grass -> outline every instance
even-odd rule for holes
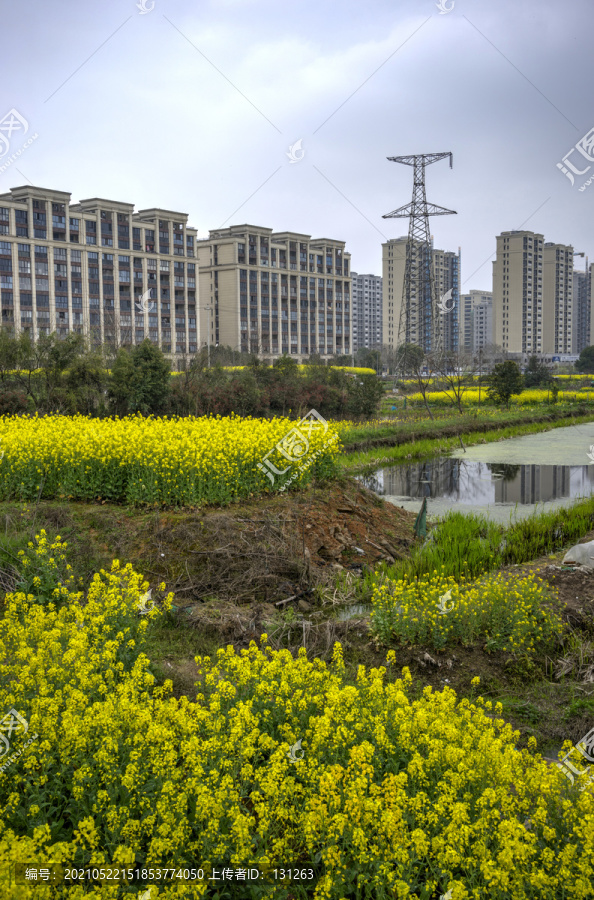
[[[480,419],[472,415],[442,420],[438,424],[426,421],[415,424],[414,429],[410,425],[388,426],[381,432],[377,425],[374,433],[377,444],[379,434],[383,438],[396,438],[390,446],[358,450],[349,452],[349,446],[353,444],[351,432],[343,437],[344,451],[338,458],[338,464],[345,473],[363,472],[384,463],[391,464],[411,459],[420,460],[438,454],[449,452],[460,447],[459,435],[463,435],[463,443],[467,446],[480,443],[490,443],[527,434],[544,432],[555,428],[568,426],[567,418],[571,417],[571,424],[582,424],[594,420],[594,413],[573,416],[568,410],[535,417],[533,409],[529,414],[514,414],[511,418],[503,416],[495,421],[492,416]],[[424,438],[422,433],[428,431],[432,433]],[[361,428],[358,433],[360,437],[365,433]],[[367,433],[370,440],[372,433],[370,429]]]
[[[506,527],[483,516],[452,511],[434,525],[426,541],[415,549],[409,559],[400,560],[392,565],[380,564],[375,571],[364,576],[360,584],[360,599],[369,600],[374,587],[378,581],[384,579],[418,578],[441,569],[446,576],[475,578],[484,573],[506,566],[525,563],[562,549],[569,544],[575,543],[594,527],[594,498],[589,498],[574,505],[570,510],[561,509],[538,513]]]

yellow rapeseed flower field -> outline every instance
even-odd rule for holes
[[[328,366],[329,369],[337,371],[342,371],[349,374],[370,375],[378,375],[375,369],[367,367],[343,366]],[[242,365],[244,366],[228,366],[222,367],[227,371],[240,371],[248,369],[248,366]],[[307,364],[301,364],[297,366],[297,370],[301,372],[309,372],[313,367]],[[171,374],[179,374],[175,372]]]
[[[594,788],[574,784],[529,749],[517,750],[519,735],[502,719],[502,707],[481,698],[459,701],[453,690],[415,692],[409,670],[393,673],[394,653],[388,653],[388,667],[360,668],[354,684],[347,683],[340,644],[335,645],[332,664],[271,650],[265,637],[239,653],[229,646],[213,658],[195,658],[199,674],[193,698],[172,696],[171,680],[158,687],[145,651],[147,631],[173,599],[169,596],[146,616],[138,616],[139,599],[147,586],[139,574],[115,561],[110,572],[96,574],[86,596],[72,591],[43,606],[24,592],[7,595],[0,625],[0,713],[16,710],[36,738],[26,747],[23,734],[11,735],[11,751],[23,753],[0,771],[0,874],[3,900],[36,900],[139,897],[139,887],[86,883],[57,889],[45,883],[15,885],[9,877],[14,863],[41,866],[201,869],[209,875],[224,862],[236,869],[250,863],[280,865],[320,861],[323,870],[317,886],[306,895],[317,900],[432,900],[446,893],[455,900],[588,900],[594,883]],[[191,884],[174,880],[151,888],[150,899],[216,897],[211,881]],[[38,542],[34,565],[61,554],[65,545]],[[287,898],[287,890],[270,886],[264,897]],[[289,751],[300,740],[302,755],[294,762]],[[305,897],[294,887],[289,895]]]
[[[0,463],[0,498],[29,500],[37,497],[39,490],[43,498],[122,501],[138,504],[197,505],[205,503],[221,503],[267,490],[277,490],[290,478],[293,486],[303,485],[313,472],[324,477],[332,472],[339,442],[337,430],[331,425],[309,431],[288,418],[214,417],[92,419],[81,415],[80,416],[0,417],[0,445],[4,453]],[[285,453],[274,448],[281,442]],[[272,465],[263,464],[265,457]]]
[[[541,388],[525,389],[521,394],[512,396],[511,401],[513,405],[524,406],[546,402],[551,396],[551,392]],[[577,401],[590,402],[594,401],[594,391],[585,389],[575,390],[558,391],[558,402],[573,402]],[[455,400],[454,393],[443,391],[432,391],[427,394],[427,399],[430,404],[445,405],[451,404]],[[475,405],[479,400],[479,387],[470,387],[462,391],[462,404]],[[423,403],[423,398],[421,392],[409,394],[408,401]],[[480,389],[480,397],[482,402],[487,401],[487,386]]]

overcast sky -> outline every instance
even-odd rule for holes
[[[442,0],[449,11],[440,13],[435,0],[307,0],[285,3],[268,0],[105,0],[101,2],[20,0],[0,3],[3,36],[0,117],[14,108],[38,137],[0,177],[0,193],[26,183],[71,192],[73,201],[99,197],[186,212],[203,239],[211,228],[246,223],[345,240],[355,271],[381,274],[381,241],[406,234],[407,220],[384,220],[381,216],[411,201],[412,169],[386,160],[386,156],[452,151],[453,170],[445,159],[427,168],[427,200],[458,212],[430,220],[436,247],[462,252],[462,290],[491,289],[496,234],[523,226],[594,257],[594,184],[579,192],[594,168],[576,149],[569,158],[577,170],[591,169],[571,183],[556,165],[594,125],[594,57],[592,51],[592,4],[585,0]],[[300,139],[296,163],[286,153]],[[25,143],[12,134],[10,153]]]

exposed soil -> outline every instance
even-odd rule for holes
[[[156,574],[168,575],[167,582],[178,596],[190,602],[203,601],[213,598],[240,606],[245,603],[274,603],[311,592],[316,586],[327,582],[329,573],[340,569],[360,572],[365,565],[373,567],[381,560],[391,562],[407,553],[414,540],[414,514],[385,503],[355,481],[346,479],[332,486],[314,487],[284,497],[263,497],[222,510],[205,508],[196,513],[162,513],[155,522],[152,539],[160,554],[152,557]],[[160,559],[183,561],[182,571],[176,574]]]

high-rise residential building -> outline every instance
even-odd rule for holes
[[[572,353],[579,355],[584,348],[592,344],[592,295],[591,291],[592,279],[592,265],[589,269],[586,261],[586,271],[573,270],[573,303],[572,324],[573,328],[572,343]]]
[[[353,351],[364,348],[371,349],[379,349],[382,344],[382,277],[369,274],[359,274],[352,271],[352,315]]]
[[[188,214],[156,208],[134,211],[134,204],[95,198],[71,204],[71,193],[24,185],[0,196],[0,296],[3,326],[10,326],[16,333],[27,329],[33,337],[55,331],[62,337],[72,332],[88,335],[95,346],[103,342],[117,346],[139,344],[147,337],[179,364],[186,355],[197,351],[195,228],[187,226]]]
[[[543,264],[543,353],[571,354],[573,335],[572,315],[573,299],[573,246],[548,242],[544,244]]]
[[[479,350],[493,343],[493,326],[492,315],[493,303],[491,297],[476,304],[474,308],[473,337],[473,351]]]
[[[543,316],[544,309],[543,288],[543,235],[525,231],[508,231],[496,237],[497,245],[496,258],[493,264],[493,329],[494,343],[500,346],[504,352],[515,354],[542,354],[545,350]]]
[[[317,352],[323,357],[352,353],[350,253],[345,252],[345,242],[326,238],[312,239],[310,235],[290,232],[274,232],[269,228],[245,224],[211,231],[208,239],[198,241],[198,260],[200,269],[201,323],[202,343],[219,344],[273,358],[287,353],[301,360]]]
[[[437,300],[443,299],[445,312],[440,312],[441,348],[447,351],[457,351],[459,347],[460,317],[460,297],[459,293],[461,260],[461,252],[459,247],[458,253],[436,249],[433,250],[433,270]]]
[[[400,317],[403,301],[407,240],[407,236],[390,240],[382,245],[383,297],[383,343],[394,348],[398,346]],[[458,346],[459,314],[460,253],[432,249],[432,267],[436,301],[442,299],[448,311],[439,313],[443,349],[456,350]],[[429,350],[432,346],[430,300],[428,296],[419,301],[416,313],[412,313],[409,325],[408,341]],[[418,266],[427,265],[428,261],[423,258],[428,249],[419,242],[414,242],[412,248]]]
[[[468,353],[472,353],[493,343],[493,296],[491,291],[472,290],[460,296],[460,349]]]
[[[389,240],[382,244],[382,287],[383,297],[382,301],[383,323],[383,343],[392,348],[397,348],[399,341],[399,327],[405,271],[406,258],[407,236]],[[415,329],[414,336],[418,336]]]

